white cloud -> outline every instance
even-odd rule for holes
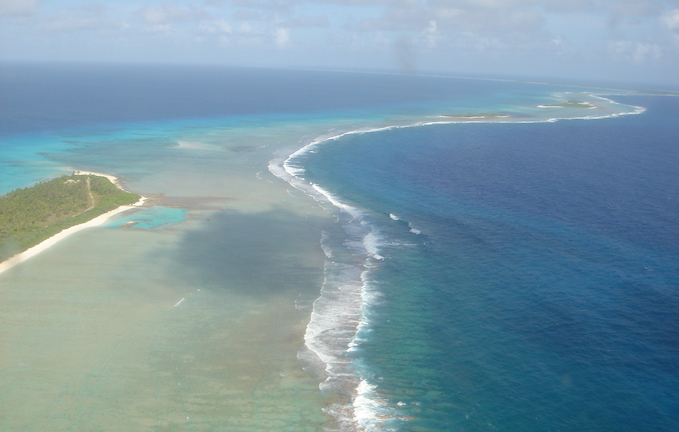
[[[649,60],[659,60],[662,56],[662,50],[659,45],[652,43],[644,43],[625,40],[611,42],[609,47],[612,52],[617,56],[624,59],[630,59],[639,64],[647,62]]]
[[[623,74],[639,65],[675,65],[679,48],[679,0],[160,0],[122,1],[76,0],[80,2],[99,2],[106,7],[101,10],[67,7],[73,0],[55,0],[41,4],[39,0],[0,0],[0,9],[3,43],[17,59],[32,49],[41,56],[37,47],[49,46],[57,32],[70,32],[62,51],[65,58],[78,57],[73,52],[121,46],[119,58],[138,58],[143,56],[133,51],[150,52],[160,42],[153,33],[172,35],[167,41],[173,59],[212,61],[211,49],[246,53],[242,58],[265,59],[262,64],[272,64],[272,48],[285,47],[279,58],[301,59],[300,65],[340,65],[348,67],[393,67],[397,62],[402,70],[453,70],[457,68],[482,69],[491,65],[501,71],[512,64],[516,70],[534,71],[536,66],[556,70],[559,58],[567,65],[599,64],[601,71]]]
[[[279,47],[284,47],[290,44],[291,39],[290,36],[290,28],[277,28],[274,33],[274,38],[275,44]]]
[[[40,5],[40,0],[0,0],[0,17],[5,16],[19,16],[32,15],[38,12]]]
[[[634,51],[633,56],[634,62],[641,63],[646,61],[648,56],[655,60],[659,60],[661,56],[661,51],[660,47],[656,44],[646,43],[641,43],[637,42]]]
[[[174,2],[169,4],[164,4],[160,7],[150,6],[145,6],[141,8],[136,12],[137,16],[147,23],[156,25],[194,21],[198,21],[210,17],[201,6],[189,5],[185,9]]]
[[[296,1],[262,0],[230,0],[226,2],[222,0],[206,0],[206,4],[213,5],[221,5],[225,3],[234,6],[243,8],[282,12],[290,11]]]
[[[631,16],[635,17],[642,16],[648,16],[657,15],[661,13],[664,7],[663,2],[655,0],[616,0],[612,2],[611,9],[612,13],[627,16]]]
[[[233,33],[233,27],[227,22],[222,18],[209,22],[207,22],[200,24],[199,29],[205,32],[210,33]]]
[[[435,20],[431,20],[429,24],[429,27],[422,32],[422,34],[425,38],[430,48],[436,46],[436,38],[437,24]]]
[[[426,2],[405,5],[399,2],[381,9],[381,15],[376,18],[369,18],[358,22],[353,27],[359,30],[368,31],[420,32],[429,26],[432,21],[436,22],[438,37],[450,36],[460,32],[474,32],[483,35],[496,35],[503,32],[537,37],[543,31],[546,22],[543,12],[531,7],[531,0],[460,0],[456,1],[442,0],[434,0]]]
[[[674,37],[679,41],[679,9],[675,9],[665,13],[661,18],[662,23],[664,24],[669,31],[673,33]]]
[[[53,19],[43,24],[43,28],[50,31],[61,32],[67,32],[81,30],[99,29],[103,27],[109,27],[109,23],[104,24],[101,20],[96,17],[90,16],[85,16],[78,14],[68,11],[70,12],[63,12]]]
[[[255,11],[246,9],[237,9],[233,15],[234,19],[239,20],[245,21],[249,20],[260,21],[266,19],[266,15],[259,11]]]
[[[38,20],[40,28],[52,32],[96,31],[107,30],[121,30],[129,26],[118,19],[115,19],[108,16],[106,7],[94,4],[72,9],[64,9],[50,16],[42,17]]]
[[[315,16],[299,15],[301,16],[294,17],[284,21],[284,26],[290,28],[312,28],[314,27],[321,28],[330,27],[330,21],[327,16]]]

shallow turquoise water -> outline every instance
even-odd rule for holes
[[[155,206],[151,208],[136,211],[132,214],[126,215],[108,222],[103,226],[111,228],[119,228],[127,224],[132,227],[139,229],[162,229],[171,224],[175,224],[185,221],[189,210],[178,208],[171,208],[159,206]]]
[[[540,110],[536,104],[560,102],[572,88],[479,80],[279,71],[211,71],[144,70],[131,67],[113,84],[101,69],[58,72],[50,82],[43,79],[49,68],[2,81],[9,95],[3,102],[0,129],[0,191],[8,191],[76,168],[119,175],[128,190],[162,196],[159,206],[137,210],[70,238],[41,257],[2,276],[3,288],[12,295],[6,306],[3,346],[13,349],[0,371],[12,427],[27,430],[114,430],[119,423],[136,430],[210,430],[226,425],[252,430],[323,430],[327,420],[320,408],[351,430],[374,429],[384,424],[396,429],[457,430],[567,430],[575,426],[605,431],[590,411],[573,423],[561,425],[562,411],[538,404],[525,394],[559,399],[562,386],[576,386],[588,379],[551,365],[559,355],[542,346],[555,332],[540,332],[541,306],[530,286],[553,286],[569,307],[558,313],[573,326],[579,309],[568,305],[604,299],[586,296],[591,284],[579,281],[581,298],[567,297],[568,282],[591,270],[580,257],[569,261],[533,239],[559,232],[569,246],[588,236],[562,229],[560,217],[530,213],[535,189],[542,207],[563,209],[563,197],[543,193],[554,189],[577,197],[569,188],[547,187],[552,159],[560,160],[563,147],[549,145],[552,125],[446,125],[348,135],[306,154],[326,163],[317,179],[310,163],[297,179],[280,174],[282,162],[300,147],[351,131],[448,121],[442,114],[496,113],[510,115],[506,122],[546,121],[552,116],[601,116],[615,110]],[[306,193],[318,198],[310,179],[360,213],[339,212],[328,200],[313,201]],[[556,152],[528,163],[522,156],[544,145]],[[520,178],[501,184],[500,179],[516,173],[534,173],[540,181]],[[94,86],[100,90],[88,99],[69,97]],[[585,406],[576,391],[571,413]],[[527,411],[515,410],[512,400],[526,401]],[[550,278],[533,268],[553,265]],[[25,328],[27,316],[47,318]],[[555,135],[579,137],[577,127]],[[537,405],[543,419],[536,423],[531,417]],[[332,321],[332,331],[323,332],[323,318]],[[520,142],[536,145],[511,153]],[[68,365],[71,353],[77,353],[78,364]],[[606,275],[620,271],[615,265],[602,272]],[[35,393],[41,384],[47,389],[40,398]],[[639,232],[629,225],[619,232]],[[504,137],[521,137],[507,145]]]

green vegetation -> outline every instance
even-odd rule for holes
[[[465,113],[463,114],[447,114],[443,115],[444,117],[465,118],[484,118],[503,117],[507,117],[509,116],[505,114],[493,113]]]
[[[596,106],[589,102],[575,101],[566,101],[563,103],[557,104],[543,105],[543,107],[551,107],[574,108],[581,108],[588,109],[593,108]]]
[[[65,229],[88,221],[119,206],[132,204],[140,199],[139,195],[123,191],[115,186],[105,177],[86,175],[63,176],[31,187],[15,190],[0,198],[0,262],[37,244]]]

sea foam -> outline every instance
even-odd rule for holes
[[[321,245],[327,257],[324,272],[324,280],[319,298],[314,302],[310,320],[305,333],[305,348],[297,355],[305,368],[322,377],[320,388],[351,396],[351,401],[346,405],[336,404],[326,409],[327,414],[335,417],[342,430],[371,430],[372,419],[376,419],[379,412],[374,409],[381,404],[372,400],[372,392],[364,391],[368,383],[353,362],[352,353],[361,348],[361,334],[369,331],[368,311],[380,295],[370,287],[371,276],[376,264],[384,259],[379,250],[385,240],[371,223],[366,220],[367,213],[358,208],[345,202],[324,188],[304,179],[303,158],[319,144],[348,134],[344,133],[313,141],[287,158],[274,159],[270,164],[270,171],[316,199],[322,206],[336,216],[337,224],[333,233],[322,232]],[[318,360],[325,366],[320,374]],[[369,130],[353,131],[353,133],[365,133]]]
[[[351,402],[345,405],[335,404],[326,408],[326,413],[334,417],[342,430],[352,431],[393,430],[388,426],[393,420],[404,421],[410,420],[399,414],[399,404],[390,402],[379,396],[378,384],[371,377],[363,375],[352,354],[360,350],[370,331],[370,310],[381,298],[373,280],[374,269],[385,259],[380,249],[389,243],[380,233],[378,227],[368,222],[366,211],[346,202],[323,187],[306,179],[305,158],[318,151],[317,147],[337,140],[348,135],[370,133],[402,128],[457,123],[480,123],[477,119],[470,121],[463,118],[442,120],[418,121],[414,123],[361,129],[319,136],[292,152],[280,152],[269,163],[270,172],[312,197],[335,217],[340,228],[335,233],[323,232],[321,244],[327,258],[324,271],[325,276],[320,295],[313,304],[310,320],[305,333],[305,348],[299,352],[298,357],[305,369],[313,372],[323,380],[319,388],[350,396]],[[579,119],[596,119],[642,113],[645,108],[628,106],[629,109],[618,112],[577,117]],[[521,123],[553,122],[574,117],[530,120],[512,118],[492,119],[480,122]],[[410,233],[420,235],[421,231],[407,222]],[[618,106],[622,105],[600,96],[588,95]],[[389,213],[390,220],[401,221],[400,217]]]

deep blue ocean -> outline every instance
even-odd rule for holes
[[[353,290],[361,301],[347,320],[348,340],[333,338],[323,343],[338,352],[337,377],[350,377],[354,397],[351,415],[361,430],[433,431],[582,432],[667,432],[679,430],[679,126],[679,97],[609,96],[619,102],[648,109],[641,114],[607,118],[540,122],[435,124],[351,134],[322,143],[297,158],[306,180],[336,205],[337,224],[327,229],[320,240],[328,257],[325,292]],[[338,118],[383,124],[385,119],[468,112],[529,114],[522,108],[545,102],[547,95],[577,88],[498,81],[301,71],[175,66],[8,64],[0,69],[0,193],[44,179],[96,141],[82,139],[75,151],[70,138],[130,130],[165,130],[252,122],[254,128],[273,121],[307,124]],[[319,300],[314,307],[318,315],[342,314]],[[314,137],[300,137],[297,147],[308,144]]]
[[[566,120],[553,123],[433,125],[346,136],[320,147],[305,158],[306,178],[353,206],[367,210],[363,220],[380,239],[377,253],[384,259],[373,265],[368,284],[377,295],[366,314],[369,323],[359,334],[355,355],[361,375],[375,387],[373,399],[382,399],[381,410],[393,420],[385,422],[396,430],[457,431],[679,431],[679,144],[679,99],[671,97],[618,97],[624,102],[649,108],[641,115],[595,120]]]

